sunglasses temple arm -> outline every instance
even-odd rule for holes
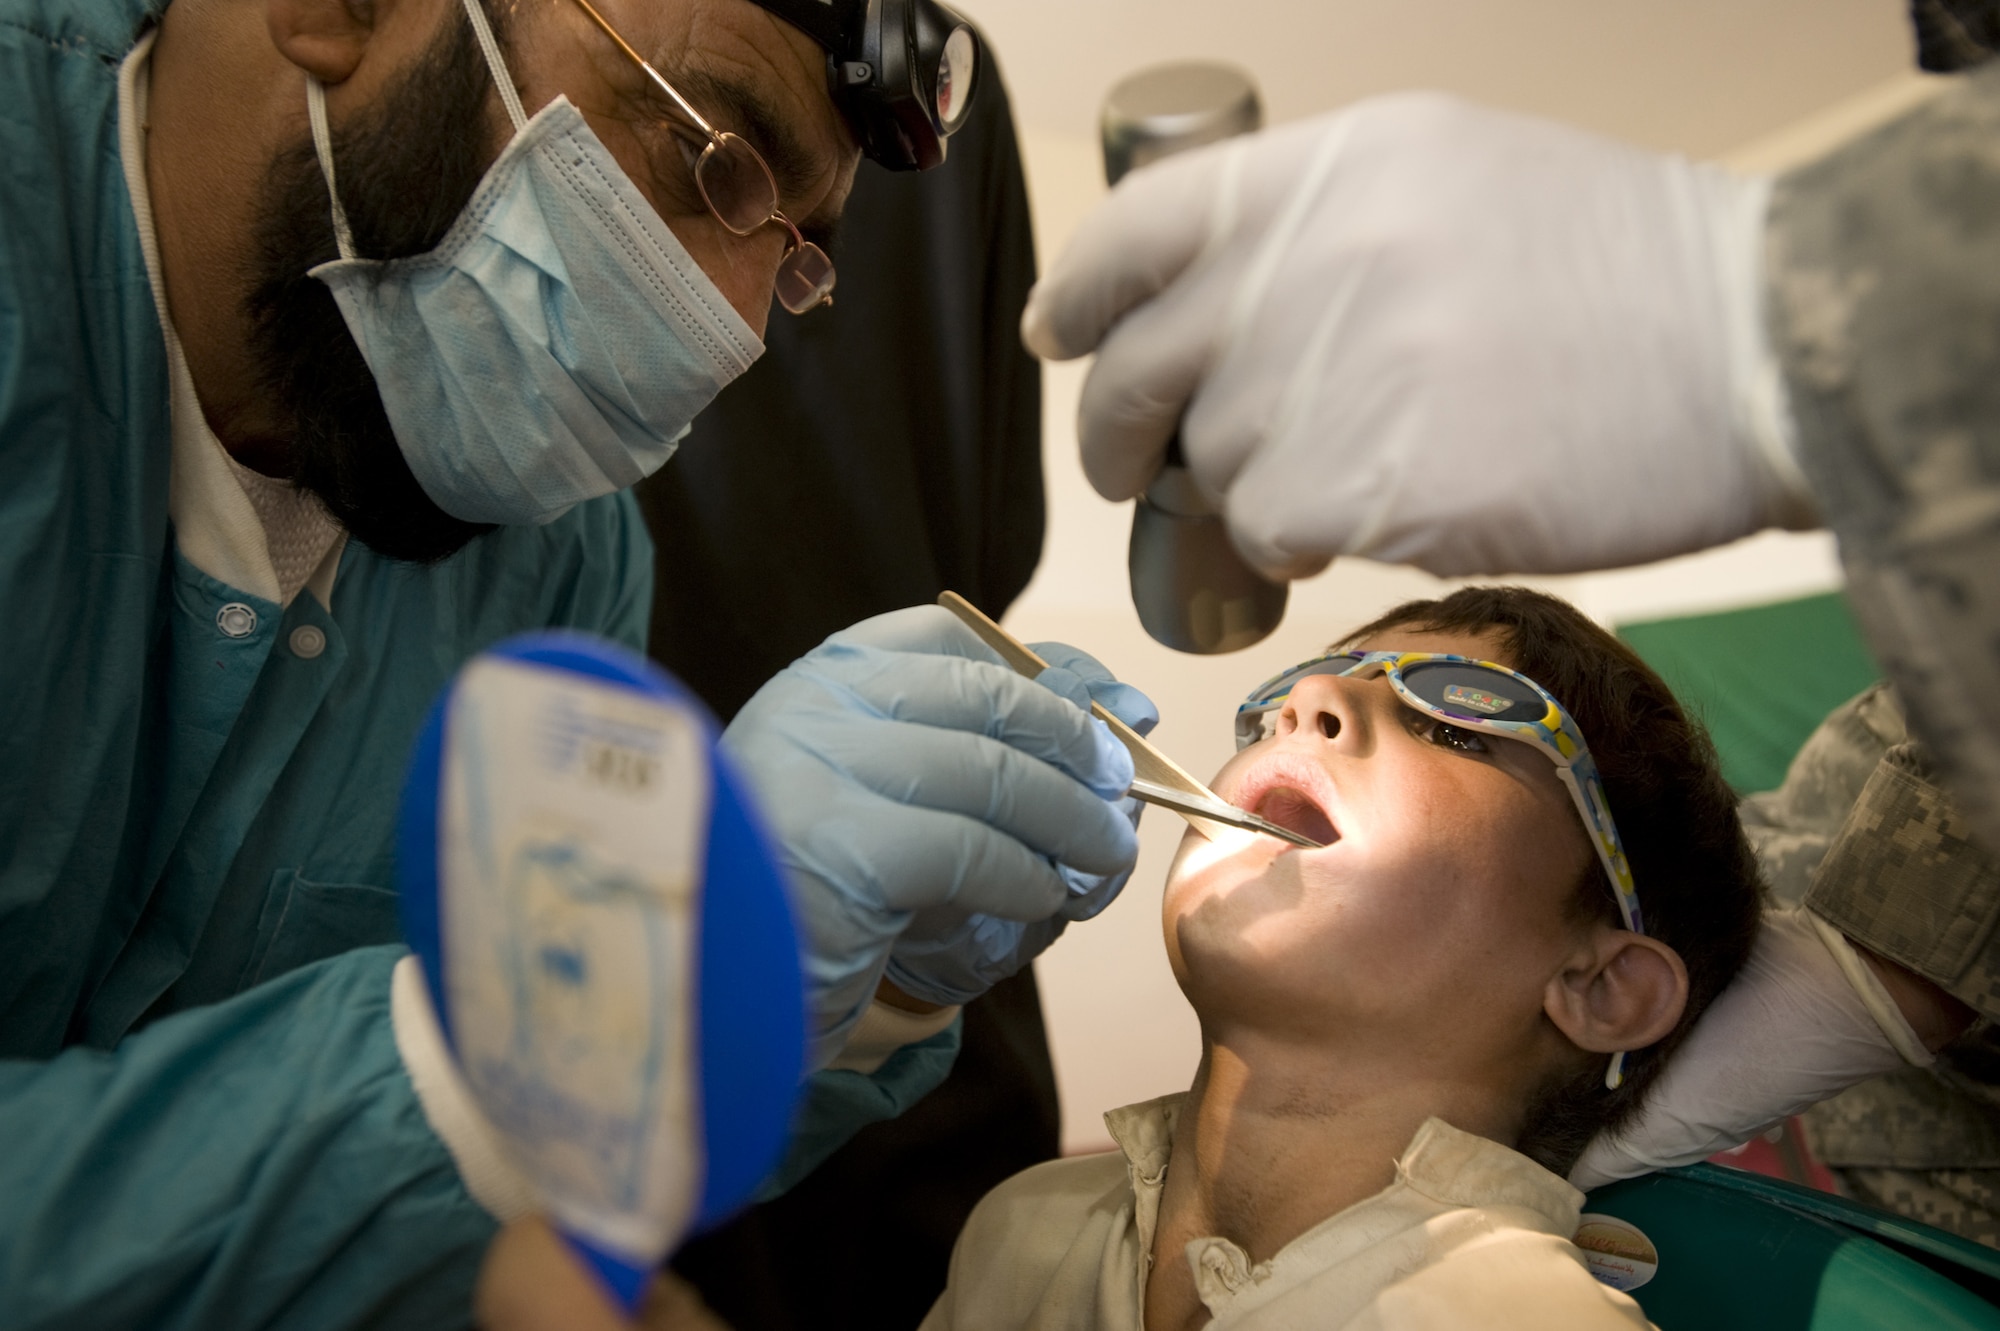
[[[1584,822],[1591,838],[1593,850],[1610,881],[1625,926],[1635,932],[1644,933],[1633,916],[1632,904],[1626,900],[1626,895],[1610,862],[1605,846],[1606,834],[1583,786],[1570,765],[1557,765],[1557,776],[1565,787]]]
[[[1596,814],[1592,811],[1588,797],[1570,765],[1558,765],[1557,772],[1559,779],[1569,792],[1590,833],[1594,850],[1612,885],[1623,923],[1635,932],[1642,932],[1631,913],[1631,908],[1619,886],[1616,875],[1607,861]],[[1623,1083],[1626,1050],[1611,1054],[1603,1084],[1607,1090],[1616,1090]]]

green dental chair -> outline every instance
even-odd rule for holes
[[[1940,1230],[1789,1183],[1711,1164],[1702,1164],[1608,1186],[1588,1195],[1585,1214],[1614,1217],[1641,1231],[1658,1255],[1652,1279],[1629,1291],[1661,1331],[1971,1331],[2000,1325],[2000,1253]]]

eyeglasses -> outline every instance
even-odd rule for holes
[[[1235,728],[1239,751],[1274,734],[1277,716],[1295,686],[1313,675],[1371,678],[1385,674],[1399,699],[1415,710],[1460,728],[1528,743],[1549,757],[1581,818],[1606,875],[1625,927],[1635,934],[1646,932],[1629,865],[1610,811],[1601,776],[1577,725],[1551,694],[1529,678],[1500,665],[1450,654],[1415,652],[1332,653],[1289,669],[1258,687],[1238,709]],[[1614,1055],[1606,1077],[1607,1088],[1621,1084],[1624,1053]]]
[[[790,313],[801,314],[820,305],[830,305],[837,274],[825,251],[803,237],[795,224],[778,208],[778,192],[773,174],[761,154],[742,136],[716,129],[670,82],[638,54],[587,0],[575,0],[584,11],[707,140],[693,166],[694,180],[707,208],[724,227],[737,236],[748,236],[769,223],[777,223],[789,232],[790,241],[777,269],[775,292],[780,304]]]

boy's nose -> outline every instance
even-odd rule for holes
[[[1327,740],[1337,739],[1353,719],[1352,700],[1349,694],[1354,682],[1333,675],[1313,675],[1301,680],[1294,687],[1280,710],[1278,734],[1283,736],[1301,732],[1308,734],[1316,732]]]

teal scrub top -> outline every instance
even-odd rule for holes
[[[326,609],[308,592],[284,608],[204,575],[178,553],[166,510],[171,456],[167,357],[118,152],[118,65],[162,6],[137,0],[0,0],[0,587],[0,1144],[0,1326],[462,1325],[490,1221],[465,1193],[401,1071],[387,1019],[387,977],[398,937],[391,849],[395,799],[423,712],[462,661],[508,633],[572,626],[643,648],[651,595],[651,544],[629,494],[590,501],[548,526],[500,529],[436,566],[399,565],[349,541]],[[956,1031],[893,1058],[874,1078],[822,1074],[812,1086],[788,1177],[795,1177],[862,1123],[895,1114],[945,1075]],[[295,631],[319,628],[323,650],[294,652]]]
[[[179,554],[167,515],[170,444],[166,353],[118,153],[117,71],[148,9],[132,0],[0,0],[0,403],[0,612],[9,626],[0,662],[0,1056],[44,1058],[73,1043],[108,1049],[145,1020],[216,1001],[310,961],[398,937],[390,847],[394,797],[424,712],[462,661],[510,633],[553,625],[593,631],[642,649],[651,593],[651,544],[629,494],[588,502],[546,526],[499,529],[434,567],[397,564],[349,540],[326,609],[308,592],[285,608],[205,575]],[[291,643],[307,624],[323,633],[323,650],[303,658]]]

